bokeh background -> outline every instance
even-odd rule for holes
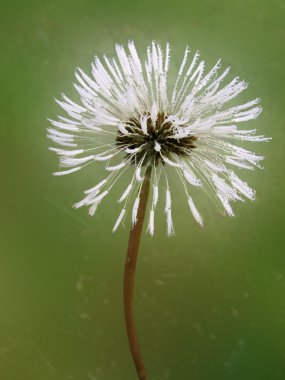
[[[81,197],[83,189],[93,186],[101,172],[96,169],[57,179],[51,175],[58,165],[55,155],[48,151],[49,142],[46,138],[47,119],[60,112],[53,99],[63,91],[71,97],[75,94],[72,85],[75,67],[80,66],[88,72],[94,55],[114,54],[114,43],[134,39],[139,50],[143,52],[152,39],[172,43],[172,69],[179,65],[186,44],[199,48],[209,67],[220,57],[233,68],[233,72],[250,81],[250,87],[240,101],[261,97],[264,111],[259,120],[247,124],[274,138],[271,143],[251,144],[251,148],[266,156],[263,171],[244,173],[243,177],[257,190],[257,202],[235,205],[236,218],[225,218],[203,193],[197,197],[206,221],[205,229],[200,229],[194,222],[187,208],[181,188],[177,185],[174,202],[175,237],[166,239],[163,215],[159,218],[157,233],[154,238],[144,237],[139,260],[136,288],[136,313],[142,348],[150,379],[201,380],[274,380],[285,378],[285,296],[284,202],[285,80],[285,0],[224,0],[214,1],[170,0],[118,1],[103,0],[12,1],[2,0],[0,14],[1,140],[0,163],[1,176],[0,247],[0,379],[8,380],[131,380],[136,378],[127,343],[122,310],[122,277],[129,226],[113,235],[111,229],[119,210],[116,200],[122,189],[117,189],[102,205],[94,218],[89,218],[86,209],[75,211],[70,206]]]

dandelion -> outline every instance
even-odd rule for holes
[[[267,137],[256,135],[256,129],[245,130],[237,128],[238,124],[258,117],[262,110],[259,98],[227,109],[225,105],[248,87],[247,83],[237,77],[224,84],[230,68],[220,71],[221,65],[220,59],[214,67],[205,74],[205,61],[199,61],[199,52],[195,53],[193,58],[189,61],[190,49],[186,48],[183,60],[171,93],[167,85],[170,56],[170,47],[168,43],[164,52],[154,41],[147,51],[147,58],[143,65],[139,58],[134,43],[129,41],[128,52],[120,45],[116,45],[117,59],[110,59],[104,56],[102,61],[96,57],[92,65],[92,77],[87,76],[81,69],[77,69],[75,76],[78,82],[75,87],[80,96],[81,101],[78,105],[63,94],[61,100],[56,100],[70,118],[59,116],[57,121],[51,120],[52,128],[48,129],[48,136],[55,143],[63,148],[49,148],[59,154],[61,171],[54,173],[59,176],[76,172],[92,163],[105,165],[106,177],[97,185],[86,191],[85,197],[73,206],[77,207],[89,206],[89,213],[93,215],[99,204],[109,193],[121,175],[131,170],[133,175],[119,201],[123,206],[113,229],[114,233],[132,208],[132,223],[136,223],[136,213],[138,209],[138,201],[147,168],[151,168],[153,181],[151,206],[147,231],[153,236],[155,229],[154,220],[159,194],[165,193],[165,211],[168,236],[174,232],[171,209],[171,189],[166,167],[171,168],[183,185],[188,205],[195,220],[202,225],[203,219],[198,210],[191,195],[192,186],[212,192],[230,217],[234,215],[231,203],[246,198],[253,200],[256,193],[234,173],[234,169],[252,169],[259,167],[263,157],[236,145],[240,141],[250,141],[254,142],[269,141]]]
[[[239,124],[257,118],[261,112],[260,99],[256,99],[234,106],[227,105],[247,88],[248,84],[239,78],[227,79],[230,68],[221,69],[220,59],[208,72],[198,50],[193,54],[187,46],[174,85],[168,86],[170,59],[170,44],[164,50],[154,41],[147,49],[147,59],[142,63],[133,42],[128,42],[128,50],[116,44],[116,58],[95,58],[92,64],[92,75],[88,76],[81,69],[77,69],[75,75],[78,82],[74,85],[80,96],[80,104],[74,102],[62,93],[62,100],[56,100],[69,117],[59,116],[57,121],[50,120],[52,127],[48,129],[48,136],[58,147],[49,148],[58,154],[61,170],[53,174],[60,176],[76,172],[93,163],[104,167],[105,175],[98,184],[85,191],[85,197],[75,204],[75,209],[87,205],[91,216],[95,213],[99,205],[108,195],[121,176],[128,172],[132,173],[131,179],[118,200],[122,207],[113,228],[114,233],[130,214],[131,228],[125,271],[124,293],[126,322],[130,345],[139,378],[146,379],[146,374],[138,346],[138,341],[132,311],[134,276],[142,229],[150,192],[151,198],[146,231],[152,236],[155,232],[155,215],[159,201],[164,204],[167,235],[175,234],[172,213],[171,171],[182,184],[190,212],[197,223],[203,226],[203,218],[193,198],[193,188],[200,188],[213,195],[229,216],[234,216],[232,202],[255,199],[255,191],[236,174],[234,170],[260,168],[263,157],[235,144],[243,141],[256,142],[269,141],[267,137],[256,134],[256,129],[240,129]]]

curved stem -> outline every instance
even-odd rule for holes
[[[147,375],[140,351],[138,337],[134,320],[133,305],[134,284],[136,265],[140,243],[142,230],[149,193],[151,170],[151,165],[146,170],[144,179],[139,196],[139,204],[136,224],[131,227],[129,238],[128,248],[125,265],[124,280],[124,304],[125,320],[129,343],[130,349],[136,369],[139,380],[147,380]]]

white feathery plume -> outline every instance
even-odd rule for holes
[[[159,194],[158,186],[157,185],[153,185],[153,209],[155,209],[157,205]]]
[[[65,167],[70,167],[80,165],[87,162],[92,160],[94,159],[94,155],[90,155],[90,156],[79,158],[69,157],[65,157],[63,156],[60,160],[60,166]]]
[[[135,225],[137,221],[137,216],[138,210],[140,199],[141,198],[137,197],[134,202],[132,212],[132,225]]]
[[[75,150],[65,150],[52,147],[49,147],[49,150],[56,152],[59,156],[68,157],[74,157],[74,156],[79,154],[84,153],[84,151],[83,149]]]
[[[202,226],[203,226],[203,220],[201,215],[197,209],[194,203],[192,198],[189,195],[188,202],[189,206],[193,216],[198,223]]]
[[[170,236],[174,234],[175,233],[174,231],[174,227],[173,223],[172,216],[171,208],[166,211],[167,223],[167,235]]]
[[[131,191],[132,189],[132,185],[133,187],[132,183],[130,184],[129,184],[127,188],[126,188],[124,192],[118,201],[120,203],[124,201],[127,197]]]
[[[127,209],[123,208],[120,213],[118,218],[113,228],[112,232],[114,233],[118,228],[123,219],[124,216],[126,212],[126,210]]]
[[[86,194],[92,193],[98,190],[100,190],[101,187],[106,184],[107,180],[106,178],[105,178],[96,185],[93,187],[83,192]]]
[[[149,222],[147,230],[152,237],[154,234],[154,210],[152,209],[151,211],[150,209]]]
[[[114,154],[110,154],[105,156],[99,155],[94,155],[93,157],[95,161],[107,161],[111,159],[111,158],[115,156],[115,152]],[[107,169],[107,170],[111,170],[109,169],[111,168]]]
[[[107,166],[104,168],[108,171],[117,171],[121,169],[126,166],[126,162],[120,162],[122,163],[112,166]]]
[[[68,170],[56,172],[53,173],[53,175],[57,176],[61,176],[73,173],[74,172],[81,170],[82,167],[78,166],[80,167],[76,167]]]
[[[100,194],[96,197],[93,199],[92,203],[97,203],[101,201],[109,192],[110,191],[106,190],[104,192]]]
[[[169,188],[167,188],[166,193],[166,197],[165,212],[167,212],[171,207],[171,194]]]
[[[185,178],[188,183],[194,186],[202,186],[202,183],[200,179],[198,179],[190,169],[190,168],[185,169],[187,170],[183,170],[183,174]]]

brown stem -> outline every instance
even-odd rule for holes
[[[134,285],[136,265],[140,243],[141,236],[149,192],[151,172],[151,165],[146,170],[144,179],[139,197],[139,204],[136,224],[131,228],[129,238],[128,248],[125,265],[124,280],[124,302],[125,320],[129,343],[130,349],[136,369],[139,380],[147,380],[147,375],[140,351],[139,342],[134,319],[133,306]]]

